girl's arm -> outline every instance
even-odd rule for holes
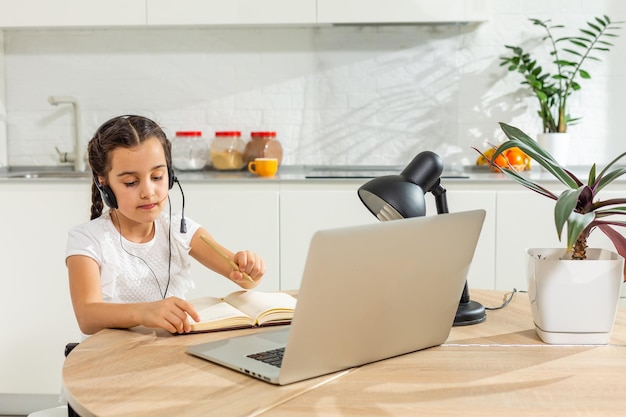
[[[69,273],[70,293],[75,314],[81,331],[86,334],[93,334],[105,328],[128,328],[140,325],[162,328],[172,333],[186,333],[190,331],[190,324],[187,318],[187,314],[195,321],[199,320],[198,314],[190,303],[177,297],[170,297],[160,301],[140,303],[113,303],[103,302],[100,284],[100,274],[99,267],[96,261],[86,256],[75,255],[67,258],[67,265]]]
[[[247,289],[256,287],[265,272],[266,267],[265,262],[259,255],[250,251],[241,251],[234,253],[225,248],[214,240],[212,236],[204,229],[200,227],[194,234],[190,243],[191,248],[190,255],[206,267],[228,278],[241,287]],[[245,271],[255,282],[251,282],[243,276],[241,272],[234,270],[226,260],[225,260],[199,237],[202,235],[214,242],[218,247],[238,265],[240,271]]]

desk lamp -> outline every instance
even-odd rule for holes
[[[425,151],[418,154],[404,169],[399,175],[388,175],[372,179],[360,187],[358,191],[359,197],[363,203],[380,221],[384,221],[423,216],[426,214],[425,201],[425,193],[431,192],[434,197],[438,214],[448,213],[446,190],[441,184],[440,178],[443,171],[443,163],[438,155],[429,151]],[[468,285],[466,281],[454,322],[454,326],[469,325],[483,322],[486,318],[484,306],[477,302],[470,300]]]

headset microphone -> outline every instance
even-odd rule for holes
[[[185,198],[183,190],[181,185],[177,177],[174,177],[173,181],[177,184],[181,193],[182,199],[181,219],[180,228],[180,233],[187,233],[187,227],[185,218],[184,214],[185,202]]]

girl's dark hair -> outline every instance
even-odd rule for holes
[[[161,128],[153,121],[145,117],[134,115],[126,115],[112,118],[100,126],[88,144],[88,155],[89,163],[96,182],[98,176],[107,177],[111,167],[110,155],[113,150],[119,147],[132,148],[151,138],[157,138],[163,146],[168,170],[171,166],[171,143]],[[94,182],[92,186],[92,196],[91,219],[95,219],[101,215],[104,206],[100,192]]]

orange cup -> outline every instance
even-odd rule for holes
[[[257,158],[248,163],[248,170],[252,173],[256,174],[263,177],[271,177],[275,175],[278,169],[278,160],[275,158]]]

